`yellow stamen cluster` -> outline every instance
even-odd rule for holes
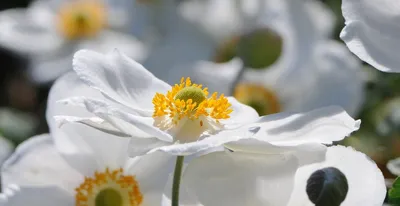
[[[106,9],[104,5],[101,0],[77,0],[75,1],[68,2],[60,8],[58,15],[58,29],[66,38],[73,39],[91,37],[97,34],[100,30],[104,28],[106,24]]]
[[[143,196],[140,190],[139,185],[134,176],[123,175],[123,169],[111,170],[107,168],[104,172],[95,172],[94,177],[85,177],[84,182],[80,186],[75,189],[76,191],[75,199],[76,201],[76,206],[97,206],[96,203],[97,196],[101,194],[102,191],[111,190],[116,192],[120,195],[121,199],[121,204],[127,206],[139,206],[143,200]]]
[[[184,117],[186,117],[192,120],[198,119],[201,116],[210,117],[217,121],[223,119],[228,119],[232,109],[230,109],[231,105],[226,97],[222,93],[219,97],[216,92],[211,95],[211,97],[207,98],[209,93],[207,88],[202,88],[202,85],[192,84],[191,79],[189,78],[182,78],[180,84],[176,84],[166,95],[157,93],[153,99],[154,109],[153,117],[162,117],[167,115],[175,125]]]

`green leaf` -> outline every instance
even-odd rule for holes
[[[397,177],[392,187],[389,191],[389,203],[395,206],[400,206],[400,177]]]

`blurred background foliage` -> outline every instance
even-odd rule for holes
[[[340,144],[350,145],[367,154],[377,162],[386,177],[392,177],[386,169],[386,161],[400,156],[400,74],[390,73],[383,73],[376,70],[365,64],[365,69],[368,82],[366,86],[366,99],[358,118],[362,119],[362,126],[360,130]],[[7,138],[13,141],[16,145],[33,135],[43,133],[48,131],[45,116],[47,97],[51,84],[45,85],[36,85],[31,82],[24,75],[23,71],[26,66],[27,61],[8,51],[0,49],[0,58],[1,70],[0,80],[1,84],[0,95],[0,133]],[[343,26],[344,21],[341,12],[341,0],[321,0],[333,10],[337,17],[337,23],[334,37],[340,42],[339,34]],[[1,10],[18,7],[25,7],[29,4],[29,0],[15,0],[11,1],[1,1],[0,6]],[[222,61],[235,54],[228,54],[216,58]],[[257,58],[257,56],[251,56],[250,58]]]

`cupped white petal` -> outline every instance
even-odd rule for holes
[[[9,157],[12,152],[13,152],[14,148],[13,144],[7,139],[1,136],[0,137],[0,167],[4,161]]]
[[[348,192],[344,201],[340,206],[368,205],[382,205],[386,195],[386,188],[384,178],[382,173],[373,161],[364,154],[355,150],[341,146],[329,147],[326,154],[326,159],[324,162],[300,167],[296,173],[294,190],[290,199],[289,206],[295,206],[299,205],[310,206],[314,205],[308,198],[306,191],[307,180],[314,171],[328,167],[334,167],[340,170],[346,177],[348,184]]]
[[[365,83],[361,63],[352,56],[343,45],[333,41],[328,41],[320,44],[316,50],[314,58],[307,67],[302,69],[294,76],[287,79],[290,83],[281,85],[282,88],[297,86],[296,92],[289,94],[292,96],[284,96],[285,102],[285,111],[293,111],[297,112],[306,111],[316,108],[333,105],[340,106],[352,116],[356,116],[361,108],[365,95],[364,89]]]
[[[342,31],[340,37],[347,45],[349,49],[361,59],[370,64],[379,70],[386,72],[400,72],[399,62],[400,54],[397,52],[400,44],[398,37],[400,34],[400,28],[397,22],[400,9],[400,2],[389,0],[344,0],[342,3],[342,10],[346,25]]]
[[[194,202],[199,202],[204,205],[210,206],[229,205],[265,205],[284,206],[288,202],[294,183],[294,176],[298,166],[296,158],[290,155],[268,155],[234,152],[217,152],[208,154],[192,160],[186,168],[182,177],[181,187],[188,192],[189,197],[183,197],[188,199],[195,198]]]
[[[117,49],[136,61],[141,62],[147,57],[149,51],[145,44],[141,42],[133,36],[119,32],[108,30],[104,30],[99,34],[95,37],[90,39],[81,41],[78,46],[78,49],[85,49],[92,50],[97,52],[104,53]]]
[[[77,171],[70,167],[58,152],[52,142],[50,135],[47,134],[39,136],[33,137],[18,146],[14,154],[6,161],[2,167],[1,175],[2,181],[2,186],[6,187],[11,184],[17,184],[23,186],[34,186],[38,187],[47,186],[56,186],[66,191],[73,191],[75,185],[81,180],[83,180],[83,176]],[[90,167],[90,162],[86,162],[85,168]]]
[[[61,206],[70,206],[74,204],[74,199],[72,195],[61,189],[57,187],[52,186],[40,187],[35,187],[23,186],[11,185],[8,187],[2,189],[4,190],[0,194],[0,206],[20,206],[24,205],[37,206],[52,206],[56,205]]]
[[[140,107],[144,109],[151,109],[152,105],[152,99],[156,92],[164,93],[170,89],[170,86],[161,80],[158,79],[141,65],[120,52],[116,50],[106,55],[87,50],[80,50],[74,55],[73,68],[78,75],[86,84],[99,91],[106,96],[127,106],[132,105]]]
[[[140,191],[144,194],[143,205],[160,205],[169,176],[173,172],[174,168],[174,161],[176,157],[162,152],[159,152],[151,154],[132,159],[125,167],[127,173],[135,176],[140,186]]]
[[[0,44],[1,46],[21,54],[28,54],[37,55],[50,54],[58,50],[65,44],[65,40],[57,33],[56,28],[50,27],[53,25],[44,24],[35,21],[35,20],[26,9],[11,9],[0,12]]]

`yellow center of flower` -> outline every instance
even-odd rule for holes
[[[243,84],[238,85],[235,89],[234,96],[240,102],[249,106],[253,107],[261,116],[280,112],[281,106],[276,95],[271,91],[264,87],[260,85],[252,84]]]
[[[272,30],[267,28],[255,30],[245,35],[240,36],[236,36],[226,41],[217,48],[214,58],[214,61],[218,63],[228,62],[236,56],[241,58],[246,66],[252,68],[257,69],[261,69],[266,68],[274,64],[280,57],[282,53],[283,45],[283,41],[282,37]]]
[[[65,3],[60,9],[58,15],[58,28],[61,34],[63,34],[66,38],[73,39],[91,37],[97,34],[101,30],[105,27],[106,23],[106,12],[105,5],[99,0],[78,0]]]
[[[76,198],[76,206],[140,206],[143,200],[143,196],[139,188],[139,185],[134,176],[128,176],[123,174],[123,168],[111,171],[107,168],[104,172],[95,172],[94,177],[86,177],[83,183],[79,187],[75,189],[76,191],[75,200]]]
[[[156,120],[154,125],[164,130],[170,130],[176,128],[180,128],[178,133],[183,137],[180,139],[178,134],[176,138],[180,141],[193,141],[197,136],[206,131],[211,132],[221,128],[220,120],[226,119],[230,118],[230,113],[232,112],[231,105],[226,97],[222,93],[219,97],[216,92],[211,95],[211,97],[208,97],[208,88],[203,88],[203,85],[193,84],[189,78],[182,78],[180,84],[176,84],[166,95],[158,93],[153,98],[154,109],[153,118]],[[195,136],[194,139],[187,137],[188,135]]]

